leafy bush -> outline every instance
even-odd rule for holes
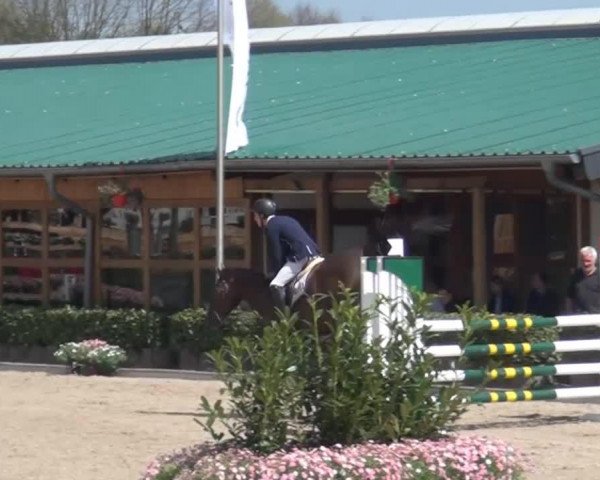
[[[186,346],[203,351],[210,347],[204,327],[205,311],[201,309],[188,309],[165,318],[156,312],[132,309],[82,309],[67,307],[55,309],[27,308],[7,306],[0,308],[0,344],[31,346],[48,346],[95,337],[103,338],[110,343],[119,345],[128,350],[136,350],[153,347],[166,346],[170,343],[173,347]]]
[[[232,423],[226,420],[227,415],[220,400],[211,406],[206,398],[202,397],[203,410],[209,415],[207,423],[199,422],[219,441],[223,436],[214,432],[213,425],[217,419],[225,425],[232,437],[241,442],[262,451],[271,451],[290,442],[298,443],[305,440],[304,423],[303,394],[306,381],[298,374],[299,366],[305,362],[306,351],[303,337],[296,328],[297,317],[290,317],[273,324],[265,329],[262,336],[246,337],[226,337],[224,346],[210,356],[227,387],[231,400],[231,412],[235,418]],[[252,368],[247,372],[247,366]]]
[[[28,346],[50,346],[72,341],[79,341],[87,338],[100,337],[113,344],[117,344],[126,349],[139,349],[158,345],[160,317],[155,313],[142,310],[128,309],[117,310],[97,309],[78,309],[71,307],[56,309],[1,307],[0,312],[0,343]]]
[[[352,479],[391,480],[463,480],[467,478],[476,478],[482,480],[516,480],[524,478],[524,472],[531,467],[529,461],[521,452],[516,451],[504,442],[476,437],[452,437],[441,440],[420,442],[409,440],[389,445],[372,443],[343,447],[339,445],[309,449],[292,449],[288,451],[281,451],[265,456],[243,449],[202,444],[167,455],[163,455],[150,463],[142,475],[140,480],[240,479],[245,480],[316,478],[323,480]]]
[[[61,345],[54,354],[55,358],[61,362],[71,366],[73,373],[80,373],[84,370],[95,374],[106,375],[110,375],[114,373],[122,363],[126,362],[126,355],[124,350],[117,346],[111,345],[104,341],[99,339],[92,339],[79,342],[71,342]]]
[[[261,329],[259,321],[260,317],[256,311],[246,310],[239,308],[232,311],[229,315],[229,321],[230,327],[224,331],[225,333],[237,336],[246,336],[260,333]]]
[[[345,289],[338,295],[312,299],[312,329],[298,328],[298,316],[289,315],[265,328],[262,336],[226,339],[224,346],[211,356],[225,385],[231,405],[227,414],[220,400],[212,406],[203,396],[202,407],[208,419],[200,424],[218,440],[223,437],[213,429],[217,420],[223,423],[237,444],[262,452],[269,452],[294,444],[348,444],[367,441],[393,441],[408,437],[423,438],[434,435],[458,418],[465,408],[465,400],[457,385],[434,387],[434,379],[438,369],[438,361],[426,352],[418,340],[423,332],[415,327],[416,310],[408,310],[409,329],[390,321],[391,340],[384,345],[379,341],[365,342],[370,314],[360,309],[355,294]],[[318,332],[318,322],[325,313],[319,308],[323,300],[332,306],[326,311],[334,333],[323,339]]]
[[[131,359],[139,358],[139,353],[142,349],[153,348],[169,349],[172,357],[170,365],[176,364],[176,352],[185,349],[196,355],[212,350],[222,344],[223,333],[207,328],[205,323],[206,313],[204,309],[189,309],[170,315],[150,311],[131,309],[81,309],[70,307],[52,309],[0,306],[0,345],[51,347],[69,342],[76,342],[91,338],[101,338],[114,345],[119,345],[130,354]],[[230,327],[224,334],[245,336],[257,331],[257,315],[253,312],[237,310],[230,314]]]
[[[206,345],[211,343],[206,338],[204,328],[206,315],[206,311],[202,308],[191,308],[180,311],[174,314],[169,317],[169,321],[170,341],[172,345],[177,346],[195,349],[202,351],[206,350]]]
[[[207,328],[205,323],[207,311],[202,308],[189,308],[176,313],[170,316],[168,320],[169,324],[170,342],[174,348],[186,348],[198,352],[206,352],[211,350],[220,345],[223,339],[222,333]],[[257,332],[257,314],[253,312],[236,309],[229,316],[229,327],[225,333],[236,336],[246,336]]]

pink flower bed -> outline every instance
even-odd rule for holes
[[[81,342],[80,341],[81,345],[82,346],[89,349],[89,350],[93,350],[104,347],[108,346],[108,344],[106,341],[99,339],[89,339]]]
[[[304,479],[324,480],[328,479],[407,480],[455,480],[522,479],[524,472],[531,467],[527,458],[504,442],[480,437],[448,437],[442,440],[429,440],[425,441],[409,440],[392,444],[377,444],[373,443],[344,447],[339,445],[312,449],[296,449],[263,455],[244,449],[202,444],[168,455],[161,456],[149,464],[140,480],[193,480],[197,479],[218,480],[287,480]]]

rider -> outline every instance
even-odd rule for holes
[[[315,242],[296,220],[290,216],[275,215],[277,207],[273,200],[266,198],[261,198],[255,202],[253,208],[254,220],[259,227],[266,230],[269,248],[271,272],[278,272],[270,283],[270,287],[275,306],[282,310],[286,304],[285,295],[285,287],[313,258],[321,255],[319,248]]]

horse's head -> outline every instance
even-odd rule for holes
[[[267,287],[265,277],[260,273],[249,269],[235,268],[226,268],[219,271],[217,276],[213,298],[207,316],[207,326],[210,328],[218,328],[223,326],[224,321],[231,311],[235,309],[242,301],[248,301],[250,304],[256,298],[257,289]]]
[[[368,232],[368,239],[366,245],[363,246],[362,254],[366,256],[386,256],[391,247],[387,239],[385,224],[385,220],[377,218],[369,225]]]

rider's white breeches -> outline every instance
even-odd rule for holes
[[[289,261],[281,268],[270,284],[272,286],[283,287],[293,279],[304,267],[308,261],[308,258],[305,258],[298,261],[293,262]]]

